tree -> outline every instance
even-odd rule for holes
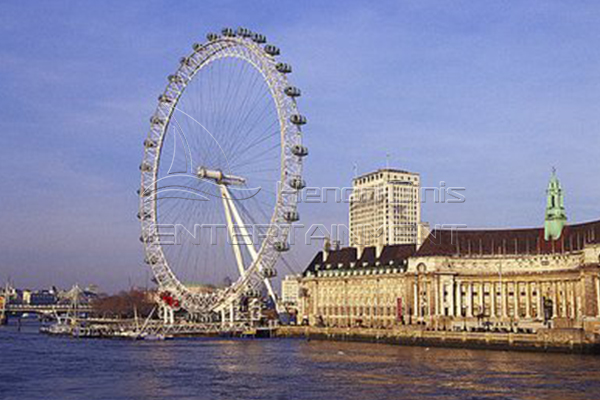
[[[92,306],[94,314],[101,317],[133,318],[137,309],[138,316],[148,316],[156,304],[154,297],[154,292],[131,289],[133,290],[121,292],[115,295],[105,296],[100,296],[92,301]]]

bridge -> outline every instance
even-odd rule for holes
[[[75,307],[71,304],[38,305],[20,304],[9,304],[5,308],[5,312],[13,314],[20,313],[52,314],[56,313],[61,314],[69,312],[74,312],[83,313],[92,311],[92,307],[87,305],[80,305]]]

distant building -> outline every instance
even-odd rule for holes
[[[319,252],[304,271],[301,286],[300,314],[312,324],[343,327],[348,326],[391,327],[402,325],[423,325],[433,329],[460,329],[537,330],[544,327],[581,329],[587,332],[600,332],[600,220],[567,226],[562,191],[554,173],[549,185],[544,227],[520,229],[488,229],[466,230],[433,229],[422,245],[404,244],[365,247],[361,250],[354,247]]]
[[[56,294],[52,291],[48,290],[40,290],[31,292],[30,297],[30,305],[53,305],[58,302],[58,298]]]
[[[353,178],[353,193],[350,199],[349,226],[350,234],[350,246],[361,249],[365,247],[399,244],[416,244],[420,242],[419,235],[421,222],[420,191],[420,179],[419,174],[401,170],[385,168]]]
[[[213,285],[197,282],[185,282],[184,284],[189,291],[194,294],[211,294],[216,292],[217,291],[217,287]]]
[[[296,275],[288,275],[282,282],[282,302],[284,306],[293,307],[297,307],[299,303],[300,295],[300,277]]]
[[[24,289],[22,292],[22,303],[26,305],[32,304],[31,303],[31,297],[32,291],[27,289]]]

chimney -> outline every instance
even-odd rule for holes
[[[365,246],[361,244],[358,244],[357,246],[356,244],[357,256],[356,258],[358,262],[362,256],[365,248]]]
[[[379,236],[379,239],[375,249],[376,253],[375,254],[376,259],[379,259],[382,253],[385,246],[383,240],[383,235]]]
[[[323,256],[323,262],[326,262],[329,257],[329,256],[331,249],[331,242],[328,236],[324,241]]]

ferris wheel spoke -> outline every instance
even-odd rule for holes
[[[227,118],[225,127],[224,131],[232,134],[229,138],[229,143],[234,143],[233,136],[238,132],[237,125],[242,118],[243,113],[245,108],[245,104],[249,97],[253,94],[252,91],[253,85],[249,86],[241,84],[236,84],[236,100],[239,96],[244,99],[236,101],[232,99],[231,104],[235,103],[236,109],[232,110],[227,114],[234,117]],[[253,84],[259,81],[259,77],[254,73],[253,80]],[[238,94],[243,90],[241,86],[245,86],[245,94],[242,95]],[[247,65],[242,66],[242,72],[238,75],[241,76]]]
[[[269,118],[274,117],[275,113],[272,109],[270,112],[264,112],[271,106],[269,103],[265,103],[261,112],[254,119],[247,122],[245,126],[247,127],[243,134],[241,135],[241,139],[238,143],[238,148],[244,146],[246,140],[255,129],[260,126],[261,123]],[[276,120],[271,122],[271,125],[267,129],[279,122]]]
[[[256,129],[251,128],[247,133],[243,141],[238,142],[235,149],[244,149],[245,151],[239,155],[245,154],[251,149],[258,145],[262,144],[266,140],[270,139],[274,136],[282,134],[278,129],[275,129],[278,123],[277,121],[272,121],[267,127],[262,130],[260,134],[254,135],[257,137],[252,137],[249,143],[245,139],[250,135],[248,134]]]
[[[276,131],[268,134],[264,136],[259,138],[253,142],[244,147],[244,152],[240,152],[238,156],[233,158],[231,162],[236,162],[240,159],[246,159],[252,156],[251,150],[252,150],[257,146],[280,135],[280,132]],[[278,145],[277,147],[279,147],[279,143]]]
[[[232,107],[235,107],[235,100],[238,97],[241,85],[236,80],[236,84],[231,85],[231,82],[235,79],[227,79],[228,86],[221,99],[223,114],[216,128],[217,132],[226,140],[230,137],[231,132],[228,128],[232,115],[236,116]],[[248,68],[248,64],[244,63],[241,68],[241,72],[235,74],[234,77],[243,75],[245,70]],[[234,93],[230,95],[229,90],[232,85],[233,87]],[[224,74],[219,74],[220,78]],[[224,67],[227,68],[227,63]]]
[[[243,127],[247,126],[249,118],[250,119],[259,104],[264,104],[264,101],[267,97],[267,92],[264,90],[258,99],[254,99],[253,104],[245,114],[237,123],[233,125],[233,132],[242,132]],[[241,140],[231,140],[230,142],[232,146],[239,147]],[[240,134],[240,138],[244,136]],[[230,151],[232,150],[230,147]]]
[[[246,165],[244,166],[260,163],[261,157],[268,155],[269,153],[280,149],[280,145],[278,143],[268,148],[253,156],[253,160],[248,163],[244,164],[239,164],[240,166],[242,165]],[[276,153],[279,154],[279,153],[280,152]]]

